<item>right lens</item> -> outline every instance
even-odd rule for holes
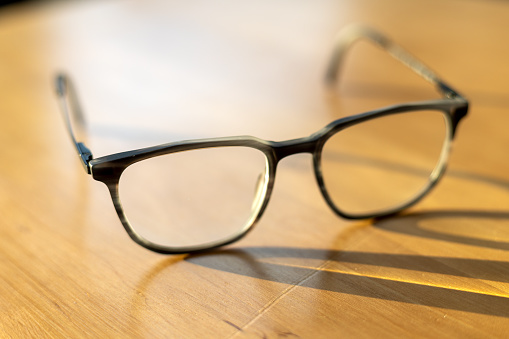
[[[442,111],[424,110],[411,112],[393,114],[371,119],[340,130],[326,141],[323,147],[319,166],[326,195],[337,210],[349,217],[369,217],[392,212],[412,202],[423,194],[437,178],[446,161],[450,130],[449,121]]]
[[[144,160],[127,167],[121,176],[119,184],[119,196],[125,214],[132,228],[144,238],[158,245],[174,248],[206,247],[227,241],[240,235],[252,224],[259,212],[267,191],[268,179],[268,166],[266,157],[263,152],[253,148],[232,146],[205,148],[173,153]]]

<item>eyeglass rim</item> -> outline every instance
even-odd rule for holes
[[[391,207],[370,212],[348,212],[335,202],[330,193],[325,182],[322,169],[323,165],[322,159],[323,149],[328,140],[334,136],[343,129],[332,134],[327,138],[322,139],[318,149],[313,155],[313,163],[315,176],[322,195],[329,206],[336,214],[346,219],[366,219],[384,217],[396,214],[410,207],[418,202],[427,195],[440,180],[445,173],[455,132],[458,122],[453,120],[453,115],[446,110],[428,109],[406,111],[393,113],[385,116],[400,114],[411,114],[419,111],[441,113],[445,123],[444,137],[441,148],[440,155],[433,169],[430,173],[426,184],[418,191],[408,199],[404,200],[398,205]],[[354,126],[363,122],[374,120],[374,118],[349,125],[348,127]]]
[[[411,103],[392,106],[338,119],[330,123],[315,133],[308,136],[296,139],[281,141],[271,141],[249,136],[239,136],[189,140],[169,143],[110,155],[94,159],[90,161],[91,174],[94,179],[105,183],[109,190],[115,209],[122,224],[132,240],[146,248],[159,253],[170,254],[192,253],[212,249],[232,243],[243,237],[251,231],[262,216],[269,202],[275,181],[277,165],[284,158],[291,155],[301,153],[311,153],[313,157],[313,165],[316,179],[323,197],[331,209],[339,216],[348,219],[366,219],[391,215],[396,213],[413,205],[423,198],[437,183],[445,171],[447,163],[447,157],[437,164],[437,175],[431,177],[426,186],[411,199],[399,206],[376,213],[356,214],[346,213],[337,207],[329,196],[321,175],[320,157],[323,146],[329,138],[344,129],[364,122],[391,115],[429,110],[441,112],[447,120],[447,138],[444,142],[445,147],[449,147],[453,140],[458,123],[465,115],[465,108],[466,102],[460,99],[439,99],[430,101]],[[237,232],[228,237],[215,241],[194,246],[185,246],[181,247],[161,245],[151,241],[140,235],[129,221],[122,206],[119,194],[119,182],[124,170],[135,163],[156,157],[175,153],[216,147],[245,147],[257,149],[266,156],[268,167],[268,178],[266,182],[265,193],[261,202],[248,223]]]

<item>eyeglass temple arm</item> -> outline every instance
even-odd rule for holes
[[[85,171],[89,174],[91,174],[90,165],[89,163],[93,158],[92,152],[81,142],[77,138],[73,128],[71,121],[73,121],[81,135],[84,135],[85,127],[85,121],[78,99],[71,80],[63,74],[58,74],[55,80],[55,88],[59,101],[61,110],[67,130],[71,139],[75,146]]]
[[[331,58],[328,65],[325,78],[326,83],[332,86],[336,84],[340,69],[341,63],[347,51],[353,43],[361,39],[366,39],[380,47],[386,51],[393,57],[408,67],[420,76],[432,84],[446,97],[453,98],[462,96],[454,90],[438,77],[434,72],[421,62],[401,47],[396,44],[375,29],[361,25],[352,25],[341,31],[338,35]]]

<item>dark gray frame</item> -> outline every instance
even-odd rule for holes
[[[245,236],[261,217],[268,203],[273,186],[278,162],[288,156],[300,153],[312,153],[316,179],[327,203],[339,216],[350,219],[360,219],[385,216],[396,213],[416,203],[436,184],[445,171],[447,154],[459,122],[468,113],[468,101],[444,82],[433,72],[423,64],[375,30],[362,26],[353,26],[342,32],[336,43],[326,76],[326,80],[329,85],[334,85],[337,79],[339,67],[345,53],[354,42],[360,39],[366,39],[376,44],[435,86],[442,95],[442,99],[396,105],[342,118],[334,121],[310,136],[284,141],[268,141],[249,136],[229,137],[181,141],[94,158],[91,151],[77,138],[73,130],[72,118],[80,130],[84,125],[84,120],[74,88],[69,78],[62,74],[56,77],[56,89],[68,131],[86,172],[96,180],[103,182],[108,187],[117,213],[126,231],[135,242],[148,249],[159,253],[170,254],[189,253],[207,250],[231,243]],[[130,224],[122,208],[118,192],[118,184],[123,171],[129,166],[137,162],[157,156],[188,150],[226,146],[241,146],[254,148],[264,153],[268,162],[269,179],[266,184],[266,193],[264,199],[251,223],[239,233],[212,243],[189,247],[167,247],[149,241],[138,234]],[[448,139],[444,148],[446,153],[433,172],[426,187],[412,199],[402,205],[378,214],[355,215],[344,213],[332,202],[325,188],[321,173],[320,157],[323,146],[327,139],[344,128],[376,118],[393,114],[406,113],[421,110],[435,110],[443,112],[448,128]]]

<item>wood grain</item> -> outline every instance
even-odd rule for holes
[[[507,159],[509,114],[508,20],[509,4],[502,1],[448,0],[417,1],[388,0],[288,2],[232,1],[150,1],[54,2],[0,7],[0,335],[7,338],[46,337],[200,337],[505,337],[509,326],[509,163]],[[309,155],[298,155],[281,161],[269,207],[255,230],[238,243],[213,252],[199,255],[164,256],[149,252],[130,240],[118,220],[105,187],[84,174],[65,131],[50,81],[58,70],[73,76],[88,118],[88,143],[96,156],[188,138],[249,134],[274,141],[309,135],[337,117],[395,103],[436,97],[427,84],[374,47],[361,43],[349,54],[338,92],[331,93],[323,87],[323,72],[337,31],[351,22],[362,22],[377,27],[418,57],[466,96],[473,104],[469,115],[459,129],[446,177],[427,198],[400,216],[380,220],[346,221],[330,212],[317,189]]]

